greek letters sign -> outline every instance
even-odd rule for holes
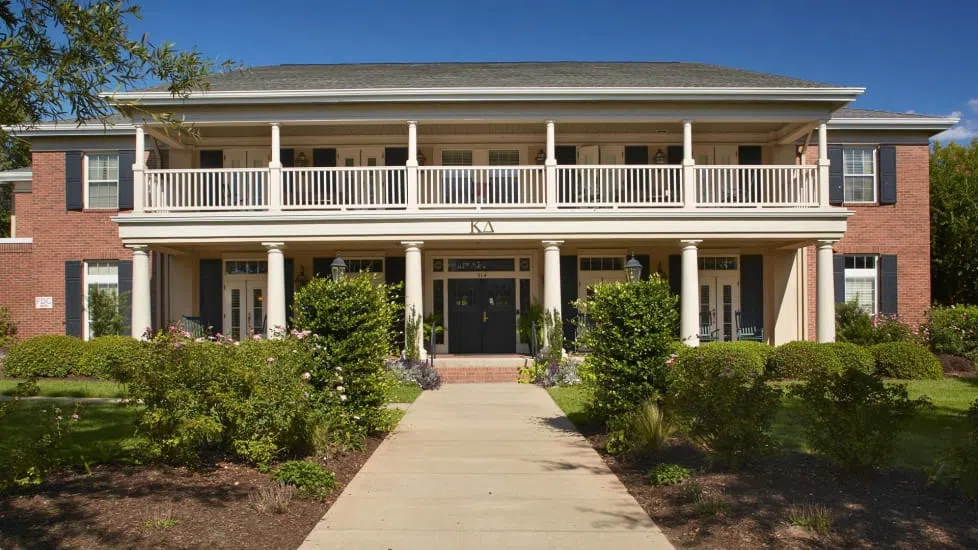
[[[470,233],[473,234],[490,233],[494,233],[494,228],[491,221],[474,220],[470,222]]]

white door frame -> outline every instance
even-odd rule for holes
[[[723,270],[715,271],[700,270],[699,275],[698,292],[700,292],[700,299],[701,315],[705,310],[710,312],[718,340],[736,340],[738,327],[736,317],[740,307],[740,279],[739,270]],[[722,288],[728,284],[731,288],[730,333],[728,335],[724,325]],[[702,287],[709,286],[709,304],[703,304]]]
[[[265,308],[264,301],[267,296],[267,275],[232,275],[224,274],[223,323],[226,335],[237,340],[243,340],[259,333],[267,312]],[[237,289],[241,294],[240,306],[239,333],[235,335],[233,330],[232,292]],[[256,301],[261,303],[261,319],[255,319]],[[259,296],[256,300],[255,289],[260,289]]]

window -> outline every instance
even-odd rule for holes
[[[87,167],[86,172],[87,194],[87,208],[98,209],[118,209],[119,183],[119,158],[117,154],[91,154],[86,156]]]
[[[226,274],[234,274],[238,275],[253,274],[267,274],[267,261],[261,260],[252,260],[248,261],[225,261],[225,270]]]
[[[580,271],[624,271],[624,261],[622,257],[582,257],[580,260]]]
[[[441,164],[444,166],[471,166],[473,163],[473,154],[471,150],[443,150],[442,155]]]
[[[367,272],[375,274],[382,273],[384,272],[384,268],[383,259],[347,259],[347,273],[363,273]]]
[[[699,270],[737,271],[737,257],[700,257],[698,261]]]
[[[84,306],[86,313],[86,324],[84,333],[89,340],[92,336],[90,327],[91,321],[91,312],[88,306],[89,297],[90,293],[97,289],[103,291],[108,291],[114,294],[118,294],[118,261],[86,261],[85,276],[85,287]]]
[[[876,149],[872,147],[845,147],[843,151],[844,197],[845,203],[875,203],[876,177]]]
[[[855,301],[863,310],[872,315],[878,313],[878,281],[877,256],[871,255],[847,255],[844,262],[845,268],[845,302]]]
[[[489,150],[488,157],[488,162],[489,166],[518,166],[520,162],[520,157],[519,150]]]

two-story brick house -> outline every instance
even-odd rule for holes
[[[139,101],[141,115],[103,125],[46,124],[15,132],[32,142],[33,170],[0,176],[0,181],[15,182],[15,239],[0,243],[0,304],[10,307],[24,337],[48,332],[87,336],[85,298],[94,285],[113,287],[130,296],[132,335],[190,316],[236,338],[286,324],[293,290],[341,257],[349,271],[371,271],[378,279],[404,283],[406,309],[444,319],[438,351],[463,354],[526,352],[516,330],[519,312],[535,301],[571,320],[580,315],[573,304],[594,282],[624,279],[627,260],[638,260],[645,276],[659,272],[681,297],[681,337],[688,342],[750,338],[776,344],[797,339],[834,340],[834,303],[855,298],[868,310],[918,322],[929,304],[928,139],[957,122],[953,119],[850,109],[862,90],[728,68],[688,63],[566,63],[283,65],[213,76],[210,91],[176,99],[160,87],[127,92],[122,99]],[[166,129],[146,113],[174,113],[196,129],[193,137]]]

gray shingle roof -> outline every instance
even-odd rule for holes
[[[212,91],[344,90],[352,89],[541,87],[562,88],[630,87],[779,88],[808,88],[835,87],[827,84],[745,70],[698,63],[670,62],[520,62],[516,63],[395,63],[373,64],[321,64],[262,66],[213,75],[209,79]],[[164,86],[155,86],[144,91],[165,90]]]
[[[833,113],[832,118],[835,119],[909,119],[907,120],[938,118],[946,118],[944,117],[938,117],[913,113],[899,112],[852,108],[843,108]]]

